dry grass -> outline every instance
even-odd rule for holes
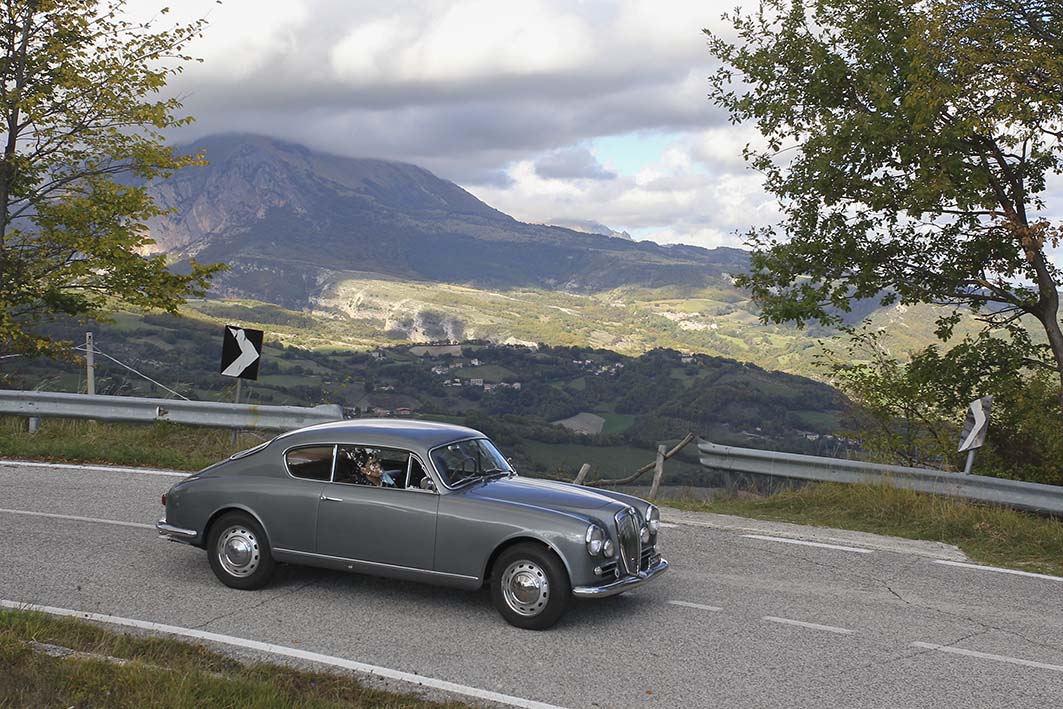
[[[0,457],[71,462],[142,466],[190,470],[199,470],[240,450],[256,445],[273,434],[241,432],[233,445],[231,431],[196,427],[163,422],[144,424],[107,423],[81,420],[43,419],[40,430],[34,434],[27,433],[26,419],[21,417],[1,417],[0,422]]]
[[[298,670],[283,665],[263,664],[247,665],[198,645],[163,638],[134,636],[113,632],[83,621],[23,611],[0,611],[0,707],[90,706],[95,707],[385,707],[420,709],[432,707],[461,707],[465,704],[429,702],[414,696],[368,688],[350,676]],[[83,658],[56,658],[29,647],[29,640],[102,656],[132,660],[127,664]]]
[[[1063,521],[1007,508],[976,504],[960,499],[924,494],[883,485],[850,485],[823,483],[759,498],[730,497],[707,502],[682,501],[666,503],[684,509],[697,510],[803,524],[856,530],[915,539],[938,541],[956,545],[974,560],[1001,566],[1063,576]]]

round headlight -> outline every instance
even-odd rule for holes
[[[588,553],[593,556],[597,556],[602,550],[605,537],[604,530],[596,525],[590,525],[587,529],[585,538],[587,546]]]
[[[650,540],[650,532],[649,528],[645,526],[641,528],[640,537],[642,544],[648,544]]]
[[[611,558],[614,556],[615,547],[614,542],[610,539],[606,539],[604,543],[602,548],[604,557]]]
[[[660,527],[660,514],[659,509],[652,504],[647,511],[647,525],[651,534],[656,535]]]

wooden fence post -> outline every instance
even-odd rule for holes
[[[591,465],[585,462],[581,467],[574,481],[574,484],[579,485],[583,485],[591,469]]]
[[[655,500],[657,496],[659,487],[663,476],[666,447],[664,444],[658,446],[655,467],[655,471],[649,496],[651,500]]]

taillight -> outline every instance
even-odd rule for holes
[[[166,494],[162,494],[161,499],[161,503],[164,507],[166,504]]]

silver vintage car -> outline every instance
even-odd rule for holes
[[[166,516],[155,525],[163,537],[205,548],[214,573],[226,586],[253,590],[267,583],[277,562],[310,565],[469,589],[489,584],[495,607],[509,623],[523,628],[544,629],[556,623],[572,597],[598,598],[631,590],[669,569],[657,548],[660,519],[656,506],[629,495],[518,476],[492,442],[479,431],[458,426],[414,420],[364,419],[317,425],[287,433],[179,481],[162,497]]]

